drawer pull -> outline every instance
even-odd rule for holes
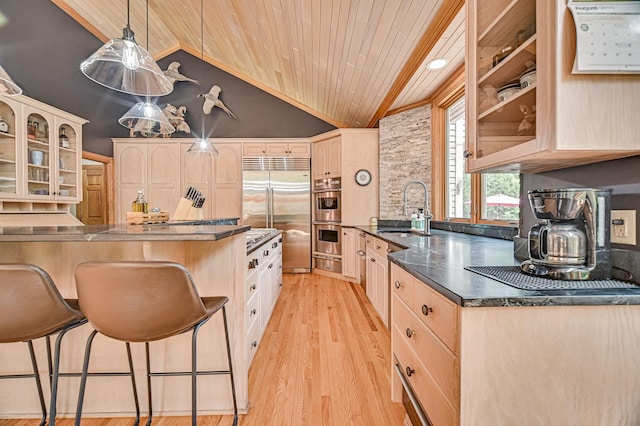
[[[410,338],[414,335],[416,334],[415,331],[409,328],[406,329],[406,334],[408,338]]]
[[[426,305],[422,305],[422,313],[426,316],[428,316],[430,312],[433,312],[431,307],[430,307],[425,304]]]
[[[252,349],[253,348],[257,347],[257,341],[253,341],[251,344]]]
[[[264,250],[263,252],[263,256],[265,256],[265,257],[269,256],[269,250]]]
[[[409,378],[410,377],[414,374],[415,374],[415,370],[410,368],[410,367],[407,366],[406,369],[406,374]]]
[[[405,285],[401,282],[396,280],[394,284],[395,288],[398,289],[399,289]]]
[[[255,315],[257,312],[257,311],[255,308],[251,310],[250,315],[251,316]]]

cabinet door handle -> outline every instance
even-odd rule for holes
[[[396,280],[394,284],[394,285],[396,289],[400,289],[403,285],[403,283],[399,281]]]
[[[409,328],[406,329],[406,334],[408,338],[410,338],[414,335],[416,334],[415,331]]]
[[[467,150],[466,149],[463,153],[463,157],[466,158],[468,158],[474,155],[473,154],[471,151]]]
[[[269,250],[265,250],[264,249],[263,256],[267,257],[265,256],[269,256]]]
[[[414,373],[415,375],[415,370],[410,368],[410,367],[407,366],[406,369],[406,373],[408,377],[411,377]]]
[[[433,312],[431,307],[427,306],[429,305],[423,304],[421,310],[422,308],[422,313],[426,316],[428,316],[430,312]]]

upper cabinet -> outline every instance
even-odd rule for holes
[[[312,167],[312,171],[314,180],[326,178],[341,177],[341,147],[342,143],[340,135],[326,140],[322,140],[313,144]]]
[[[297,142],[293,142],[286,140],[279,140],[269,140],[266,142],[245,142],[243,148],[243,155],[247,157],[281,157],[304,158],[310,158],[310,143],[299,140]]]
[[[10,97],[0,96],[0,197],[3,211],[18,210],[32,210],[34,205],[57,203],[65,204],[80,202],[82,195],[81,165],[82,153],[82,125],[88,121],[24,96]]]
[[[640,121],[634,118],[640,86],[640,76],[616,74],[598,75],[571,74],[575,52],[575,25],[564,1],[520,0],[471,0],[466,7],[467,79],[467,167],[470,172],[488,171],[505,172],[538,172],[640,154]]]

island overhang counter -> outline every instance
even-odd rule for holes
[[[0,227],[0,263],[33,263],[48,272],[64,298],[76,298],[74,271],[78,264],[94,260],[158,261],[173,261],[184,265],[190,272],[201,296],[228,296],[227,310],[232,355],[239,412],[244,413],[248,407],[248,362],[245,349],[245,308],[246,246],[244,233],[251,227],[234,225],[104,225],[49,227]],[[88,378],[83,416],[92,417],[134,416],[134,406],[130,381],[125,377],[95,377]],[[156,377],[152,379],[154,415],[191,415],[190,377]],[[0,381],[0,418],[39,417],[40,411],[33,379]],[[190,332],[178,336],[151,344],[151,367],[160,371],[191,371]],[[222,370],[228,367],[221,315],[215,315],[199,332],[198,365],[199,369]],[[198,411],[204,413],[232,413],[232,399],[228,375],[203,376],[198,379]],[[128,371],[125,344],[99,335],[95,340],[90,371]],[[80,372],[86,339],[92,329],[89,324],[68,333],[62,341],[60,373]],[[30,373],[32,369],[25,343],[0,344],[0,371],[12,374]],[[57,409],[60,417],[75,415],[79,382],[78,377],[60,377]],[[143,344],[133,344],[132,348],[142,414],[146,416],[147,404],[144,352]],[[47,368],[45,342],[41,339],[35,343],[41,378],[46,382]]]

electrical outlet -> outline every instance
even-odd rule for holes
[[[611,243],[631,245],[636,245],[636,210],[611,210]]]

